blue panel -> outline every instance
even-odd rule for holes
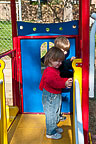
[[[41,69],[40,52],[40,48],[43,42],[44,44],[45,40],[47,42],[51,41],[48,39],[44,40],[40,39],[36,40],[38,39],[32,39],[30,40],[21,40],[21,54],[22,66],[22,70],[23,86],[23,100],[24,108],[24,112],[43,112],[42,103],[42,93],[39,89],[39,85],[41,78]],[[51,40],[52,42],[52,39]]]
[[[42,101],[42,93],[39,89],[39,85],[41,78],[41,69],[40,52],[40,48],[43,43],[46,42],[49,44],[49,42],[53,42],[54,44],[54,39],[22,39],[21,42],[21,52],[22,70],[23,88],[23,96],[24,112],[43,112]],[[62,94],[64,98],[63,97],[62,110],[64,112],[71,112],[72,110],[72,98],[71,98],[70,97],[70,91],[72,91],[72,89],[64,92],[66,94]],[[68,57],[69,58],[73,56],[75,56],[75,39],[73,38],[68,39],[70,40],[71,46]],[[72,97],[72,94],[71,96]]]
[[[67,55],[66,58],[67,59],[72,58],[70,57],[75,56],[75,46],[76,40],[73,38],[69,38],[70,44],[70,50],[69,50]]]
[[[73,112],[73,87],[69,89],[68,88],[64,89],[63,88],[62,97],[62,107],[61,111],[66,113],[70,112],[68,113]]]
[[[59,35],[57,34],[62,35],[78,35],[78,20],[74,20],[74,21],[65,22],[61,23],[55,23],[47,24],[35,23],[21,22],[17,22],[18,36],[24,36],[28,35],[26,36],[31,35],[29,36],[33,35],[35,36],[42,35]]]

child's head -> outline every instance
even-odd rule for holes
[[[66,37],[62,36],[58,36],[55,40],[54,42],[54,46],[59,48],[63,51],[65,51],[65,55],[66,53],[70,48],[70,43],[68,39]]]
[[[56,68],[58,68],[62,64],[62,62],[64,60],[65,56],[64,53],[62,52],[63,51],[56,47],[53,47],[48,50],[48,52],[46,54],[44,59],[44,63],[46,66],[52,66]],[[54,65],[54,66],[53,65]]]

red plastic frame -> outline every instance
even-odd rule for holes
[[[17,43],[18,47],[16,49],[17,57],[16,55],[17,65],[17,82],[18,80],[17,84],[19,81],[19,87],[17,88],[19,92],[18,95],[19,93],[19,97],[16,93],[17,96],[15,97],[17,97],[16,101],[18,102],[22,102],[17,104],[19,107],[21,113],[25,112],[23,110],[23,94],[22,79],[22,70],[21,55],[21,49],[20,40],[25,39],[50,39],[48,38],[52,39],[50,38],[55,38],[59,35],[54,35],[56,36],[18,36],[15,40],[18,44]],[[78,46],[78,35],[74,35],[70,36],[65,36],[68,38],[75,38],[76,40],[76,52],[78,52],[79,51]],[[77,54],[79,53],[76,53],[77,58],[79,56]]]
[[[88,144],[88,129],[89,113],[89,14],[90,0],[79,0],[79,39],[78,42],[80,43],[76,45],[78,45],[77,48],[79,45],[78,51],[79,49],[79,57],[83,58],[82,59],[82,112],[83,124],[84,134],[84,138],[85,144]],[[17,36],[16,23],[16,15],[15,0],[11,0],[11,9],[12,25],[12,33],[13,39]],[[14,42],[13,44],[13,50],[14,48]],[[13,58],[14,60],[12,61],[15,61],[15,58]],[[13,90],[14,92],[14,88],[13,86]]]

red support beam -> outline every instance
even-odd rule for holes
[[[17,105],[17,100],[16,102],[17,98],[16,100],[18,89],[19,88],[15,86],[17,86],[17,82],[16,78],[17,74],[16,59],[16,54],[15,52],[13,56],[12,54],[12,84],[13,98],[13,105]],[[16,11],[15,0],[10,0],[11,4],[11,15],[12,29],[12,34],[13,46],[13,50],[16,49],[17,44],[14,40],[15,37],[17,37],[17,32],[16,17]]]
[[[88,0],[80,0],[79,4],[80,4],[79,24],[79,33],[80,37],[79,38],[79,42],[81,50],[82,64],[82,116],[83,122],[84,138],[84,143],[87,144],[88,144],[88,130],[89,114],[89,15],[90,1]]]
[[[12,61],[12,81],[13,95],[13,104],[14,106],[18,106],[18,100],[17,99],[18,95],[19,91],[18,93],[19,89],[17,78],[17,56],[16,58],[17,54],[17,49],[18,45],[17,41],[17,37],[14,37],[13,39],[14,47],[16,51],[16,53],[11,57],[13,58]]]
[[[17,36],[17,31],[16,18],[16,11],[15,0],[11,0],[11,14],[12,28],[12,36],[13,38]],[[13,47],[14,49],[14,46]]]

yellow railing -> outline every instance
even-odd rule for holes
[[[7,133],[7,124],[6,111],[5,96],[5,90],[4,81],[4,77],[3,70],[5,66],[5,64],[1,59],[0,61],[0,144],[8,144]]]
[[[76,134],[75,136],[76,128],[75,130],[76,126],[76,122],[75,124],[76,120],[76,97],[75,99],[76,95],[76,91],[74,90],[76,90],[75,85],[76,87],[75,82],[76,81],[78,81],[80,90],[80,94],[79,94],[81,102],[80,100],[80,102],[82,107],[82,59],[75,59],[72,64],[74,70],[73,83],[73,144],[74,144],[78,143],[76,141]]]

